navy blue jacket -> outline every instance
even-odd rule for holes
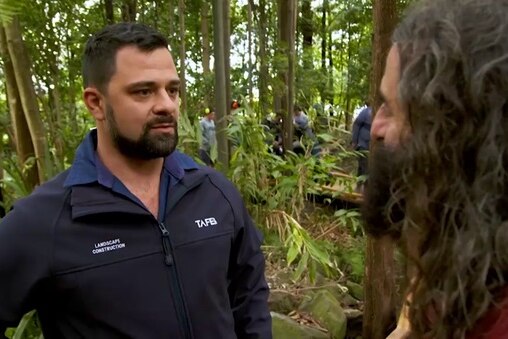
[[[359,113],[353,124],[352,140],[352,144],[356,147],[357,150],[365,150],[369,149],[370,138],[371,120],[372,120],[371,115],[371,107],[366,107]]]
[[[159,221],[140,204],[95,181],[73,186],[74,166],[95,166],[79,149],[73,167],[36,189],[29,197],[19,200],[0,224],[0,338],[6,326],[15,326],[25,312],[37,308],[45,338],[151,338],[271,338],[271,320],[267,304],[268,290],[264,275],[264,258],[260,248],[261,236],[255,228],[237,191],[227,179],[209,167],[199,168],[188,156],[175,152],[165,160],[168,167],[174,169],[164,214]]]

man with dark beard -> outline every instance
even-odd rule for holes
[[[268,290],[264,275],[264,258],[260,249],[261,237],[251,221],[239,194],[229,181],[212,169],[200,167],[190,158],[175,150],[178,140],[177,123],[179,112],[179,78],[165,38],[158,32],[142,24],[122,23],[108,26],[89,39],[83,57],[84,103],[96,121],[97,128],[89,133],[78,149],[72,167],[41,186],[27,198],[19,200],[0,225],[0,338],[8,326],[15,326],[25,312],[36,308],[45,338],[271,338],[271,320],[267,304]]]
[[[391,236],[396,239],[414,267],[399,327],[389,338],[508,338],[508,43],[508,0],[425,0],[419,2],[407,15],[395,32],[380,90],[384,100],[372,123],[371,136],[377,143],[372,152],[369,183],[365,197],[364,213],[367,232],[375,236]]]

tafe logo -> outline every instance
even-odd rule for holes
[[[206,218],[202,220],[195,220],[196,225],[197,223],[198,228],[206,227],[210,226],[217,225],[217,222],[215,218],[213,217],[209,217],[211,218]]]

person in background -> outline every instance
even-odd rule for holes
[[[213,108],[208,108],[204,111],[206,115],[200,120],[201,137],[201,141],[199,149],[199,156],[201,160],[205,165],[210,166],[214,166],[211,157],[211,151],[212,147],[216,144],[215,125],[215,112]]]
[[[355,151],[361,152],[362,154],[358,156],[358,164],[357,175],[358,177],[368,175],[368,158],[367,151],[369,150],[370,140],[371,118],[372,120],[372,110],[368,103],[366,103],[364,108],[360,112],[356,118],[353,124],[352,139],[351,143],[352,147]],[[363,187],[360,184],[359,187]]]
[[[198,165],[189,157],[177,151],[180,80],[165,37],[158,31],[138,23],[119,23],[104,28],[88,39],[83,56],[84,103],[95,120],[97,128],[88,133],[77,150],[71,167],[39,187],[29,196],[16,202],[14,207],[0,223],[0,338],[4,335],[6,327],[15,326],[26,312],[36,309],[45,338],[151,338],[183,338],[271,338],[271,318],[267,301],[269,292],[264,273],[264,258],[260,247],[262,238],[249,216],[239,193],[225,177],[211,168]]]
[[[372,141],[369,180],[364,197],[363,212],[367,234],[378,237],[393,237],[413,265],[398,328],[389,338],[465,338],[508,339],[508,70],[508,0],[419,0],[395,30],[380,89],[384,101],[373,119],[371,130]]]

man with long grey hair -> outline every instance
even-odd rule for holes
[[[402,317],[409,326],[399,326],[395,338],[508,338],[508,53],[508,0],[425,0],[417,3],[408,13],[395,32],[380,90],[385,100],[373,120],[371,135],[378,145],[374,147],[371,157],[369,185],[366,191],[364,210],[367,232],[375,236],[389,235],[396,239],[415,267],[406,296]]]

